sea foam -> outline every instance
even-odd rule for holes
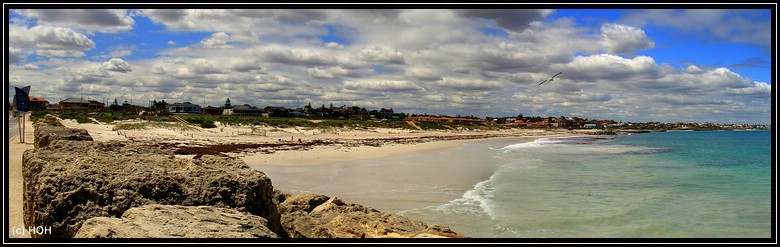
[[[434,211],[463,214],[480,214],[489,216],[492,219],[496,219],[496,215],[493,209],[493,176],[491,176],[488,180],[482,181],[478,183],[471,189],[467,191],[459,198],[444,204],[432,207]]]

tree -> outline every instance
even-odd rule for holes
[[[154,109],[161,110],[167,109],[168,104],[163,100],[162,101],[154,103]]]
[[[120,111],[122,110],[122,106],[118,104],[118,102],[116,98],[115,98],[114,102],[109,106],[109,109],[112,111]]]

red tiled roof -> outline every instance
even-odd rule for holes
[[[32,102],[35,101],[42,102],[47,101],[43,98],[39,98],[31,96],[28,96],[30,101]]]

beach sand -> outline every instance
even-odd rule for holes
[[[23,187],[22,164],[22,156],[25,150],[34,148],[34,131],[32,123],[29,119],[29,114],[27,114],[26,124],[24,135],[24,143],[20,142],[20,137],[18,134],[8,140],[8,182],[7,186],[9,195],[8,205],[9,211],[8,220],[9,238],[30,238],[29,234],[25,234],[17,235],[13,234],[13,229],[28,229],[24,224],[23,215]],[[8,131],[18,131],[18,129]]]
[[[485,163],[481,160],[462,160],[449,154],[463,151],[458,147],[485,142],[500,142],[496,138],[486,139],[444,141],[376,147],[361,147],[346,152],[325,148],[306,151],[291,151],[287,153],[248,156],[243,159],[254,169],[262,171],[270,177],[275,188],[288,193],[312,193],[338,197],[346,201],[372,207],[381,211],[394,213],[415,208],[440,205],[459,198],[476,184],[489,178],[494,172],[495,164]],[[539,137],[504,137],[506,143],[515,143],[532,141]]]

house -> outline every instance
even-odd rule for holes
[[[89,110],[87,111],[102,110],[106,105],[98,101],[90,100],[85,100],[82,98],[68,98],[59,102],[59,109],[64,110]]]
[[[583,127],[587,129],[594,129],[596,128],[596,124],[590,123],[588,124],[584,124]]]
[[[262,110],[258,109],[259,108],[252,106],[247,105],[249,104],[245,104],[243,105],[236,105],[229,109],[224,109],[223,111],[223,115],[240,116],[261,116],[262,112]]]
[[[29,96],[30,105],[30,109],[33,110],[46,110],[49,103],[48,101],[47,101],[43,98],[39,98],[31,96]]]
[[[189,102],[185,102],[183,103],[175,103],[168,105],[168,108],[169,112],[174,113],[180,113],[197,114],[201,113],[201,106]]]
[[[264,113],[265,112],[264,116],[272,117],[288,117],[289,115],[287,109],[283,107],[273,106],[268,106],[263,109]]]
[[[201,107],[203,114],[210,115],[222,115],[223,113],[223,108],[221,107],[213,107],[209,105],[209,106],[202,108]]]

